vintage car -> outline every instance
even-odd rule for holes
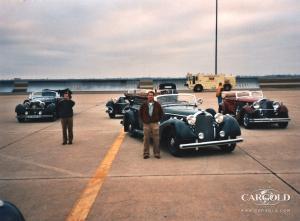
[[[56,120],[58,116],[57,109],[57,104],[62,98],[65,91],[67,91],[71,94],[72,93],[69,89],[61,90],[53,90],[45,89],[39,92],[32,92],[29,96],[22,104],[18,104],[15,109],[15,111],[17,115],[16,117],[19,122],[23,122],[27,120],[38,119],[45,119],[52,120],[52,121]]]
[[[126,96],[122,96],[117,99],[112,99],[106,103],[106,114],[107,112],[110,118],[115,118],[116,115],[124,115],[125,111],[129,108],[129,101]]]
[[[176,84],[172,83],[161,83],[158,88],[159,90],[159,92],[158,90],[159,94],[177,94],[178,92],[176,88]]]
[[[124,114],[129,107],[130,103],[134,100],[136,96],[140,96],[141,95],[145,97],[148,94],[146,93],[152,89],[132,89],[134,90],[129,90],[122,96],[117,99],[113,99],[113,98],[106,103],[106,114],[107,112],[110,118],[115,118],[116,115],[124,115]],[[176,85],[173,83],[160,83],[159,86],[158,90],[154,90],[156,95],[157,94],[177,94]]]
[[[229,92],[222,92],[223,102],[221,108],[221,112],[224,114],[228,114],[232,115],[246,128],[250,128],[256,124],[265,124],[263,125],[272,124],[277,124],[281,128],[286,128],[290,119],[288,115],[288,110],[286,106],[282,102],[274,101],[264,98],[262,91],[233,91]]]
[[[185,149],[195,149],[197,150],[202,147],[215,146],[219,146],[223,151],[230,152],[234,150],[237,142],[241,142],[243,138],[236,138],[242,134],[238,123],[235,118],[234,118],[229,115],[224,115],[217,113],[212,109],[203,110],[198,108],[199,100],[197,101],[195,95],[189,94],[166,94],[156,96],[155,98],[162,106],[164,113],[162,120],[160,122],[160,140],[162,145],[167,147],[173,156],[179,156]],[[143,135],[143,126],[139,114],[140,105],[146,100],[141,97],[136,97],[134,101],[130,106],[129,110],[125,114],[122,122],[124,129],[124,131],[129,133],[132,136],[139,134]]]

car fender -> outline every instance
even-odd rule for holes
[[[18,104],[15,109],[15,112],[18,114],[24,114],[26,110],[25,106],[22,104]]]
[[[106,107],[110,107],[114,108],[114,104],[115,105],[113,101],[111,100],[106,103]]]
[[[187,123],[181,120],[177,119],[169,119],[160,124],[160,134],[162,139],[164,138],[163,136],[169,131],[172,129],[174,129],[176,133],[176,136],[181,140],[182,138],[187,139],[193,139],[195,136],[191,129],[187,124]]]
[[[125,129],[125,133],[127,131],[128,127],[128,122],[132,122],[133,125],[136,126],[137,122],[135,121],[134,114],[132,110],[127,111],[124,115],[123,120],[123,125]]]
[[[224,115],[224,120],[221,127],[221,130],[225,131],[225,134],[232,137],[240,136],[241,134],[241,132],[239,124],[237,120],[233,117],[229,115]]]
[[[288,113],[288,109],[285,105],[281,105],[280,108],[280,112],[284,112]]]
[[[51,103],[45,108],[45,112],[51,114],[55,112],[56,112],[56,104],[55,103]]]

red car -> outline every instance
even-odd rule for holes
[[[222,92],[223,102],[221,108],[221,112],[224,114],[228,114],[232,115],[246,128],[250,128],[257,124],[277,124],[281,128],[286,128],[290,120],[287,107],[281,102],[274,101],[264,98],[262,91],[233,91],[229,92]]]

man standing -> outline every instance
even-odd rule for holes
[[[152,136],[153,142],[153,148],[154,156],[158,159],[160,158],[159,137],[159,125],[158,123],[161,119],[163,115],[163,111],[160,104],[158,102],[154,101],[154,92],[150,90],[147,94],[147,101],[143,104],[142,105],[140,109],[140,115],[142,122],[143,120],[144,141],[144,159],[148,159],[150,157],[149,146],[150,137]]]
[[[218,111],[220,114],[221,110],[222,100],[222,95],[223,87],[221,82],[220,82],[216,90],[216,95],[218,103]]]
[[[64,96],[63,100],[59,101],[58,106],[58,112],[61,119],[62,130],[63,134],[63,141],[62,145],[64,145],[68,143],[69,144],[72,144],[73,138],[73,109],[72,109],[75,104],[76,103],[72,100],[71,99],[71,95],[69,91],[65,91],[67,92],[64,92]]]

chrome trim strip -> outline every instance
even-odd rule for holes
[[[53,115],[20,115],[15,118],[19,118],[32,119],[37,119],[44,118],[53,117]]]
[[[243,141],[243,138],[235,138],[237,139],[220,140],[216,141],[212,141],[197,143],[180,144],[179,147],[181,149],[192,149],[202,147],[214,146],[219,145],[229,144],[241,142]]]
[[[284,122],[288,122],[292,119],[288,118],[257,118],[253,119],[249,119],[249,123],[271,123]]]

